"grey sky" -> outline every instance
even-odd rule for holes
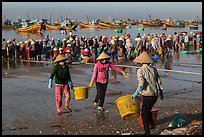
[[[134,19],[148,18],[149,14],[153,17],[158,17],[164,19],[171,17],[185,19],[195,18],[197,16],[202,19],[202,2],[2,2],[2,17],[6,17],[8,19],[18,19],[16,17],[27,18],[27,14],[31,19],[35,14],[39,18],[45,18],[50,19],[50,14],[52,14],[52,19],[60,19],[60,15],[65,18],[66,17],[74,18],[77,20],[85,20],[87,15],[91,19],[95,19],[100,18],[105,19],[109,16],[113,18],[123,19],[125,16],[129,18]]]

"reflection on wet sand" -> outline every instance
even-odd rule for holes
[[[163,60],[160,58],[159,58],[157,63],[157,67],[160,69],[164,68],[163,67],[162,64],[163,66]]]
[[[165,71],[166,73],[166,77],[169,77],[170,73],[170,71],[168,71],[169,70],[172,70],[172,66],[173,68],[172,63],[172,56],[168,56],[170,57],[165,60],[164,61],[164,69],[166,69],[167,71]]]
[[[180,54],[177,50],[176,52],[175,50],[174,54],[173,58],[174,56],[175,65],[178,65],[179,64],[179,60]]]
[[[196,54],[196,63],[199,64],[200,63],[202,58],[202,54]]]

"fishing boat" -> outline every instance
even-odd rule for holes
[[[97,24],[93,25],[87,24],[80,22],[79,25],[81,28],[99,28],[101,27]]]
[[[197,25],[199,24],[191,24],[193,25],[189,25],[189,28],[190,30],[195,29],[197,30],[199,26]]]
[[[185,27],[185,22],[181,20],[175,20],[169,19],[164,23],[169,27]]]
[[[110,22],[102,21],[101,20],[98,24],[102,27],[107,27],[111,28],[111,26],[112,26]]]
[[[56,26],[60,25],[60,21],[56,20],[52,22],[54,23],[53,24]]]
[[[166,22],[166,25],[170,27],[185,27],[185,24],[176,24],[172,22]]]
[[[161,20],[158,18],[153,18],[153,20],[149,14],[149,19],[145,20],[142,20],[141,23],[146,26],[154,26],[152,27],[156,26],[154,27],[162,26],[163,24],[162,20]]]
[[[14,25],[12,25],[11,20],[7,20],[3,22],[2,25],[2,29],[14,29]]]
[[[78,24],[75,20],[72,20],[67,18],[63,20],[60,24],[60,30],[75,30],[77,28]]]
[[[42,31],[41,30],[41,25],[39,24],[37,25],[32,25],[27,27],[19,28],[15,27],[15,29],[19,32],[30,32],[34,33]]]
[[[78,24],[79,23],[74,23],[73,25],[69,26],[62,26],[61,25],[60,30],[75,30],[77,28]]]
[[[127,24],[119,22],[115,21],[117,22],[99,22],[99,25],[102,27],[106,27],[116,29],[123,29],[127,27],[128,26],[130,25],[128,24]]]
[[[129,24],[127,23],[123,23],[123,22],[119,20],[115,20],[111,22],[111,28],[118,29],[122,29],[126,28]]]
[[[60,30],[61,27],[59,25],[57,26],[58,25],[53,25],[45,24],[47,30]]]
[[[16,28],[12,25],[10,25],[2,24],[2,29],[13,29]]]
[[[138,25],[139,23],[139,21],[137,20],[132,20],[134,21],[130,21],[130,25]]]
[[[100,26],[97,21],[98,20],[92,20],[87,23],[84,23],[80,22],[79,25],[81,28],[100,28]]]
[[[147,21],[143,21],[142,23],[143,25],[152,26],[162,26],[164,24],[161,22],[153,22]]]

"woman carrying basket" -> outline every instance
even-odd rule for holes
[[[150,134],[150,128],[154,128],[154,123],[152,117],[152,111],[151,113],[152,108],[156,102],[158,98],[158,95],[160,95],[162,101],[163,97],[163,87],[162,82],[158,73],[157,69],[152,66],[153,61],[152,59],[147,52],[143,52],[143,53],[139,55],[136,59],[132,60],[135,62],[143,64],[142,65],[137,71],[138,85],[136,89],[136,90],[132,96],[133,99],[136,99],[136,96],[140,94],[142,97],[142,119],[144,127],[145,134]]]
[[[92,106],[95,108],[97,107],[97,103],[99,102],[98,106],[98,110],[101,111],[105,110],[104,109],[103,106],[105,98],[105,96],[108,84],[109,70],[109,68],[111,68],[119,72],[121,72],[126,78],[126,73],[121,69],[117,67],[107,60],[110,59],[110,56],[108,55],[104,52],[103,51],[97,59],[99,61],[96,63],[94,67],[94,71],[92,77],[92,78],[88,86],[90,89],[93,85],[94,81],[96,81],[97,95],[96,93],[95,99]]]
[[[69,84],[73,90],[73,88],[74,86],[72,82],[69,70],[69,68],[66,62],[67,58],[66,58],[60,54],[59,54],[54,61],[54,63],[56,63],[53,68],[50,77],[48,87],[50,90],[52,87],[52,82],[54,77],[55,79],[55,94],[56,106],[58,113],[58,115],[61,115],[62,113],[62,102],[63,90],[65,94],[66,95],[65,102],[65,109],[69,112],[73,111],[69,108],[70,96],[70,91]]]

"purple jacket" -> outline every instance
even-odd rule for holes
[[[108,82],[108,78],[109,74],[108,76],[109,67],[113,69],[122,73],[124,72],[123,70],[115,66],[110,62],[105,64],[100,63],[100,61],[99,61],[95,64],[94,69],[94,71],[92,77],[92,81],[95,81],[96,79],[96,82],[104,83]]]

